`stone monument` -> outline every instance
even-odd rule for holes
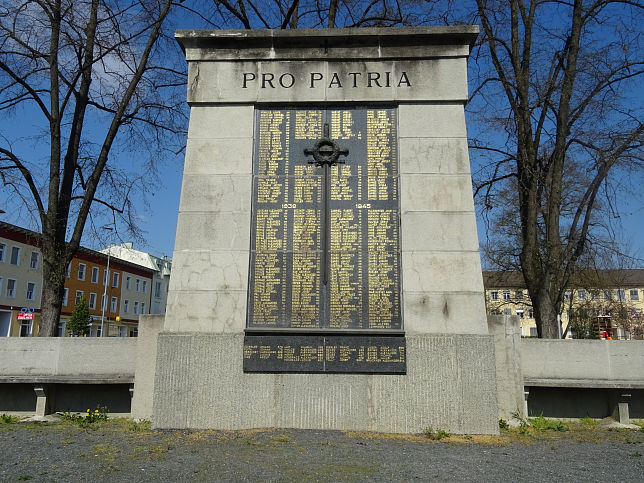
[[[179,31],[176,35],[189,61],[188,100],[191,112],[171,282],[164,328],[158,335],[152,421],[158,428],[205,428],[232,429],[271,427],[419,432],[429,425],[457,433],[494,433],[498,431],[493,342],[487,330],[464,115],[467,98],[466,61],[479,29],[471,25],[449,28],[399,28],[257,31]]]

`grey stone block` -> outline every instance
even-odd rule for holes
[[[197,106],[191,108],[189,125],[188,138],[193,139],[197,138],[218,139],[252,138],[253,134],[254,107],[251,105],[239,105],[235,106],[207,106],[209,107]]]
[[[246,314],[247,294],[246,290],[203,291],[191,290],[185,291],[171,290],[168,295],[168,307],[166,315],[165,330],[174,332],[183,331],[226,333],[238,333],[245,328]]]
[[[241,212],[250,211],[252,177],[242,175],[204,175],[186,174],[183,179],[179,213],[194,211],[201,212]]]
[[[250,246],[250,211],[234,212],[205,212],[182,212],[179,216],[177,226],[177,235],[175,241],[175,251],[207,250],[218,251],[238,251],[248,250]]]
[[[245,138],[218,138],[214,139],[192,138],[187,141],[184,169],[184,174],[204,175],[219,174],[243,174],[250,175],[252,171],[252,154],[253,146],[251,137]]]
[[[467,175],[450,175],[404,174],[400,176],[401,206],[402,211],[442,211],[450,212],[461,211],[474,212],[471,177]]]
[[[483,293],[483,285],[479,252],[423,252],[402,252],[403,287],[405,291],[420,292],[466,292]]]
[[[465,127],[464,108],[462,104],[458,103],[452,104],[401,104],[399,107],[399,135],[401,139],[409,137],[414,138],[456,138],[461,137],[465,138],[467,135]]]
[[[194,428],[239,429],[274,426],[315,429],[337,429],[372,430],[403,433],[419,433],[429,425],[454,433],[498,433],[493,363],[494,353],[491,337],[470,335],[429,335],[408,337],[408,375],[357,375],[243,374],[241,365],[242,359],[243,333],[224,335],[191,333],[162,333],[159,338],[155,391],[154,426],[158,428],[188,427]]]
[[[401,215],[401,242],[402,250],[406,252],[415,251],[478,251],[479,247],[476,229],[476,221],[474,212],[445,212],[423,211],[404,211]]]

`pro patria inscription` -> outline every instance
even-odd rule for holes
[[[404,337],[392,337],[390,333],[402,330],[400,290],[400,267],[397,126],[395,108],[314,109],[262,109],[256,111],[253,201],[247,332],[244,354],[245,371],[326,372],[405,372]],[[321,359],[304,361],[302,354],[313,346],[326,355]],[[346,332],[341,341],[320,337],[325,331]],[[290,343],[285,342],[283,332],[298,333]],[[333,351],[351,356],[328,359]],[[269,331],[280,332],[279,336],[263,335]],[[259,342],[253,332],[262,332]],[[299,357],[284,357],[292,353]]]

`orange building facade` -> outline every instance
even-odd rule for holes
[[[91,318],[90,336],[136,336],[138,332],[138,315],[149,314],[154,270],[110,256],[108,274],[108,254],[80,247],[68,267],[61,315],[56,336],[66,336],[66,324],[80,298],[84,297],[88,305]],[[40,234],[0,221],[0,337],[7,336],[29,337],[38,335],[41,309],[42,277],[42,256],[40,250]]]

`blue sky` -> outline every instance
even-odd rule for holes
[[[162,161],[158,169],[159,179],[154,181],[155,188],[146,198],[137,200],[137,223],[144,233],[144,240],[135,240],[135,247],[159,255],[171,255],[173,250],[180,194],[183,165],[183,154],[168,157]],[[631,254],[644,258],[644,197],[631,194],[633,192],[624,189],[618,199],[619,218],[611,219],[611,223],[616,229],[616,236],[622,239],[631,249]],[[1,116],[0,121],[0,134],[10,139],[15,140],[31,132],[42,129],[37,120],[37,114],[28,110],[19,110],[12,116]],[[4,221],[28,228],[38,230],[38,221],[24,208],[19,208],[15,195],[5,188],[0,191],[0,207],[6,211],[0,218]],[[82,245],[97,249],[106,245],[109,241],[107,233],[98,229],[103,224],[112,220],[100,217],[88,222]],[[48,146],[41,141],[37,141],[33,138],[21,138],[23,152],[28,152],[35,158],[46,159]],[[115,154],[117,164],[128,167],[133,166],[126,152]],[[625,182],[629,181],[636,188],[632,191],[638,192],[637,186],[644,185],[644,177],[642,173],[633,173],[633,177]],[[644,99],[644,94],[641,90],[630,92],[633,104],[641,106]],[[119,229],[117,241],[128,241],[132,238]],[[479,221],[479,239],[485,241],[484,225]],[[478,127],[468,118],[470,133],[478,132]],[[186,28],[191,26],[187,20],[181,19],[187,25],[176,25],[177,28]],[[476,170],[477,157],[473,155],[471,159],[473,163],[472,170]],[[638,263],[644,268],[644,259]],[[470,83],[470,91],[474,87]]]

